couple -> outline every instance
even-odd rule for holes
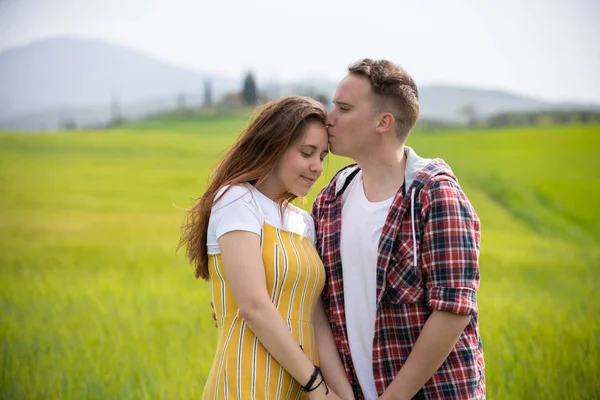
[[[198,276],[210,280],[219,336],[218,347],[202,398],[207,399],[327,399],[485,399],[484,359],[478,325],[476,294],[479,282],[480,221],[449,167],[440,159],[423,159],[404,144],[419,115],[417,86],[405,71],[389,61],[364,59],[353,64],[336,89],[333,110],[328,114],[321,104],[305,97],[287,97],[269,103],[262,108],[216,168],[207,190],[188,214],[181,240]],[[333,154],[353,158],[357,163],[341,169],[315,199],[311,216],[289,202],[308,193],[320,174],[329,148]]]

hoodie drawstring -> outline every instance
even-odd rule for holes
[[[417,268],[417,245],[416,238],[415,221],[414,200],[415,188],[413,187],[411,191],[411,225],[412,229],[413,251],[413,266]]]

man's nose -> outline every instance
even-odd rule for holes
[[[328,113],[326,120],[326,126],[329,127],[334,125],[333,111],[332,111]]]

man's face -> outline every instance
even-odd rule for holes
[[[329,126],[328,130],[330,149],[333,154],[357,159],[364,152],[370,149],[376,137],[375,129],[377,124],[374,106],[375,97],[371,90],[371,86],[367,78],[350,74],[340,81],[333,98],[334,108],[329,114],[327,122]]]

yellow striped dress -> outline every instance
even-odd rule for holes
[[[214,360],[203,393],[203,399],[291,399],[305,398],[299,384],[270,354],[263,346],[240,315],[239,310],[224,274],[220,254],[209,254],[210,279],[218,329],[218,344]],[[286,322],[293,336],[313,363],[318,365],[318,357],[313,327],[313,310],[324,285],[325,273],[321,260],[310,238],[293,232],[277,228],[264,222],[261,236],[261,245],[266,277],[267,288],[273,302]]]

